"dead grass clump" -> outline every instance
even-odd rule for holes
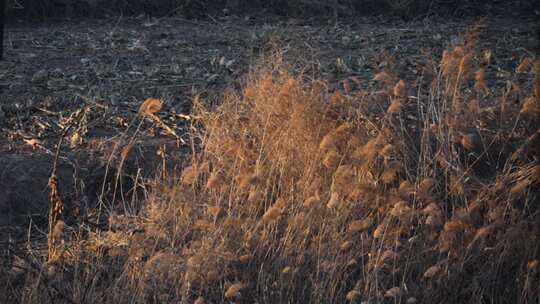
[[[443,53],[440,65],[427,67],[434,71],[433,76],[417,80],[420,96],[409,96],[407,82],[396,77],[399,66],[392,67],[376,76],[377,82],[360,99],[350,86],[345,93],[331,92],[319,82],[308,82],[301,73],[292,74],[277,56],[270,64],[253,70],[241,94],[229,93],[217,109],[209,110],[199,103],[195,107],[199,119],[193,138],[201,146],[171,188],[150,193],[144,211],[136,216],[126,244],[110,246],[99,255],[104,262],[114,247],[124,247],[126,258],[114,266],[106,282],[114,282],[114,287],[101,285],[86,275],[64,283],[75,291],[89,284],[92,290],[104,289],[100,299],[104,301],[124,301],[157,302],[178,299],[188,302],[286,302],[339,303],[348,301],[447,302],[476,303],[480,298],[502,303],[511,302],[532,303],[538,300],[540,278],[536,267],[539,252],[538,161],[534,149],[538,144],[537,113],[538,96],[534,91],[538,76],[531,68],[519,67],[529,76],[507,79],[519,86],[518,102],[505,102],[513,86],[495,87],[489,67],[480,67],[483,55],[477,52],[472,34],[466,43],[453,46]],[[82,256],[64,261],[64,269],[80,265]],[[105,263],[90,269],[103,276]],[[475,112],[466,110],[472,102],[475,106]],[[89,239],[105,239],[96,235]]]

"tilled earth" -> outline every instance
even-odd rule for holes
[[[250,67],[278,48],[293,67],[309,71],[311,75],[328,80],[331,86],[337,87],[342,80],[352,76],[368,81],[388,56],[393,56],[412,76],[427,57],[438,58],[445,47],[458,40],[474,20],[428,20],[412,23],[386,20],[374,17],[343,20],[336,24],[320,20],[278,19],[260,20],[230,16],[210,21],[191,21],[173,18],[157,19],[137,18],[57,20],[44,24],[13,23],[7,26],[5,59],[0,65],[0,243],[24,236],[31,222],[45,224],[48,205],[47,180],[51,174],[59,140],[63,139],[58,151],[57,172],[63,198],[79,210],[105,202],[109,203],[125,196],[114,194],[122,191],[133,202],[140,180],[152,177],[163,164],[162,158],[176,164],[188,152],[186,132],[192,118],[189,114],[193,98],[197,95],[207,102],[216,101],[226,87],[239,88]],[[486,21],[479,48],[492,50],[492,67],[487,68],[492,81],[512,70],[524,56],[538,56],[540,48],[538,40],[539,26],[534,20],[499,19]],[[137,110],[142,101],[150,97],[160,98],[165,104],[159,115],[161,123],[145,121],[138,117]]]

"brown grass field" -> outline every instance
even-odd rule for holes
[[[102,63],[119,56],[105,47],[96,46],[97,70],[80,70],[80,84],[65,71],[78,66],[46,48],[32,49],[25,27],[11,26],[16,48],[8,47],[7,62],[0,64],[0,84],[5,100],[0,100],[0,145],[0,181],[10,194],[0,201],[0,245],[4,247],[0,267],[0,303],[513,303],[540,304],[540,163],[540,62],[538,40],[518,31],[531,25],[504,28],[486,19],[463,26],[463,32],[451,26],[426,29],[424,24],[405,32],[402,24],[389,26],[401,34],[385,39],[385,45],[361,56],[366,62],[354,68],[344,57],[352,52],[348,36],[314,41],[306,37],[339,25],[313,26],[289,23],[280,31],[268,31],[259,48],[246,55],[243,30],[233,27],[237,21],[213,20],[215,27],[201,35],[199,24],[184,25],[201,49],[187,49],[195,56],[212,48],[213,32],[222,27],[222,37],[238,55],[237,59],[196,60],[195,66],[207,72],[176,79],[167,64],[170,48],[159,49],[161,57],[149,56],[160,40],[132,41],[130,31],[111,23],[127,45],[147,60],[166,60],[160,65],[169,75],[160,80],[160,71],[131,74],[116,61],[114,69]],[[46,55],[51,60],[26,75],[21,58]],[[406,37],[426,30],[425,41],[444,40],[436,46]],[[174,35],[164,19],[155,35]],[[109,100],[115,90],[131,100]],[[190,86],[174,87],[174,83],[191,77]],[[17,81],[31,76],[35,89]],[[62,66],[62,77],[54,77],[54,66]],[[520,39],[503,42],[502,32]],[[40,99],[27,108],[23,100]],[[50,33],[63,34],[62,27]],[[178,102],[189,98],[189,106]],[[41,68],[48,74],[40,78]]]

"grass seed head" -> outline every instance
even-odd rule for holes
[[[281,210],[278,208],[274,206],[272,206],[265,212],[262,218],[263,222],[265,223],[269,223],[274,221],[279,218],[279,217],[281,214]]]
[[[252,256],[248,254],[244,254],[246,255],[243,255],[239,257],[239,261],[243,264],[246,264],[251,261],[252,257]]]
[[[524,193],[529,186],[530,184],[530,180],[528,179],[523,179],[515,184],[510,190],[510,193],[515,195],[522,194]]]
[[[429,196],[434,187],[436,183],[435,179],[431,178],[426,178],[422,180],[418,186],[417,195],[420,197],[425,197]]]
[[[356,178],[355,171],[354,167],[350,165],[340,165],[336,170],[333,177],[333,181],[331,189],[332,192],[338,192],[342,194],[346,194],[350,192],[353,188],[355,183]]]
[[[379,224],[375,230],[374,229],[373,236],[376,240],[377,239],[381,238],[384,234],[386,230],[386,224],[384,223],[380,223],[382,224]]]
[[[488,88],[485,79],[485,71],[482,67],[475,72],[475,79],[474,90],[479,93],[484,92],[488,92]]]
[[[223,185],[224,181],[223,177],[218,171],[212,173],[207,182],[206,187],[213,190],[220,188]]]
[[[316,207],[316,206],[320,205],[321,201],[320,197],[317,195],[315,195],[308,198],[304,201],[303,206],[304,208],[309,209]]]
[[[351,302],[357,301],[361,297],[361,293],[355,290],[352,290],[348,292],[346,296],[346,299]]]
[[[478,140],[475,134],[471,133],[467,134],[462,135],[461,140],[461,145],[466,149],[472,151],[470,150],[475,150],[476,147],[477,149],[478,144]]]
[[[533,65],[533,61],[531,58],[527,57],[526,56],[516,68],[516,72],[519,73],[526,73],[531,70],[531,69]]]
[[[389,82],[392,78],[388,72],[384,71],[377,73],[373,78],[373,80],[378,81],[385,82]]]
[[[348,233],[353,234],[366,231],[370,228],[373,222],[373,218],[371,217],[367,217],[367,218],[360,220],[356,220],[350,223],[348,227]]]
[[[339,164],[341,160],[341,157],[337,151],[331,150],[325,156],[323,160],[323,164],[326,168],[331,169],[335,169]]]
[[[253,203],[262,202],[264,198],[264,195],[262,191],[256,188],[252,188],[249,193],[247,200],[249,203]]]
[[[396,97],[406,97],[407,95],[405,83],[404,81],[400,79],[395,85],[393,89],[393,95]]]
[[[402,217],[408,215],[412,210],[407,204],[405,201],[398,201],[393,207],[390,213],[391,213],[392,216],[397,217]]]
[[[62,220],[58,220],[56,224],[54,226],[52,234],[52,239],[54,240],[55,244],[57,244],[62,240],[64,232],[65,224],[66,223]]]
[[[345,252],[349,251],[352,247],[353,246],[353,242],[351,241],[347,241],[343,242],[340,246],[340,250],[341,252]]]
[[[224,296],[226,299],[230,299],[238,297],[240,295],[240,291],[245,288],[245,285],[243,283],[237,282],[239,283],[232,284],[226,291],[224,295]]]
[[[410,182],[406,180],[402,182],[401,182],[398,189],[399,194],[404,197],[408,197],[410,195],[414,193],[414,185]]]
[[[436,265],[430,267],[425,271],[423,276],[426,278],[432,278],[439,273],[440,269],[440,267]]]
[[[201,296],[199,296],[194,302],[194,304],[204,304],[206,303],[204,298]]]
[[[384,296],[387,298],[395,298],[401,295],[401,288],[397,287],[392,287],[386,291]]]
[[[332,209],[336,208],[340,203],[340,197],[338,193],[336,192],[332,192],[329,200],[326,206],[328,207],[326,208]]]
[[[540,114],[540,110],[536,98],[531,96],[531,97],[526,98],[520,110],[520,114],[528,115],[532,116]]]
[[[181,180],[183,184],[188,185],[192,185],[196,183],[198,176],[198,169],[196,165],[192,165],[187,167],[183,170]]]
[[[400,112],[402,105],[401,101],[398,99],[393,99],[389,107],[387,109],[387,113],[390,114],[395,114]]]
[[[139,114],[144,115],[153,115],[160,111],[162,107],[162,101],[158,99],[152,98],[147,98],[141,105],[138,110]]]
[[[531,271],[532,271],[537,269],[539,264],[539,261],[535,259],[536,260],[529,261],[527,264],[527,269]]]

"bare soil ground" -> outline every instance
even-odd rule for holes
[[[119,200],[116,193],[120,191],[122,200],[136,200],[138,181],[153,176],[162,165],[157,151],[166,147],[166,153],[179,159],[187,153],[189,139],[185,135],[186,128],[190,127],[190,111],[193,98],[198,95],[207,103],[215,102],[226,87],[238,88],[251,65],[275,47],[282,49],[287,60],[297,67],[324,78],[337,86],[344,78],[366,75],[379,68],[377,58],[393,56],[413,71],[426,52],[439,56],[442,49],[459,36],[474,20],[430,20],[413,23],[396,22],[377,18],[359,18],[330,25],[324,21],[274,19],[264,21],[232,16],[210,22],[196,22],[173,18],[158,19],[128,18],[89,20],[58,20],[44,24],[13,23],[7,26],[5,60],[0,63],[0,242],[23,238],[31,222],[45,225],[48,205],[47,181],[50,175],[59,138],[65,135],[59,154],[57,174],[64,199],[81,210],[95,206],[101,201]],[[479,47],[490,49],[501,76],[509,72],[525,56],[533,56],[539,52],[538,25],[534,20],[499,19],[486,21],[486,31]],[[150,97],[160,98],[166,104],[159,115],[162,124],[142,122],[137,117],[137,110],[141,102]],[[118,186],[115,176],[122,176],[127,180]]]

